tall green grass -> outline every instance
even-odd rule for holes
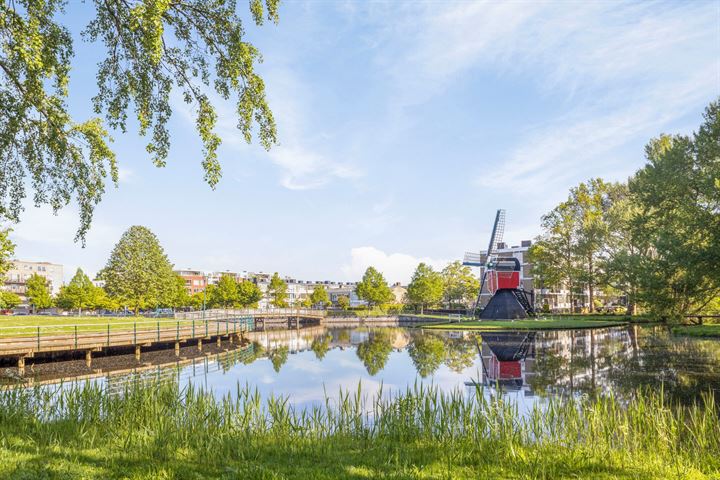
[[[0,391],[0,478],[371,478],[703,478],[720,475],[720,423],[714,397],[707,394],[699,404],[686,408],[669,404],[661,392],[638,392],[630,401],[609,396],[592,399],[555,399],[522,415],[517,404],[478,391],[469,396],[460,391],[446,392],[419,384],[393,395],[364,396],[360,385],[356,391],[343,391],[317,408],[295,409],[286,398],[271,397],[264,402],[255,389],[238,386],[234,394],[220,399],[192,387],[179,388],[176,384],[136,385],[120,395],[109,395],[97,383],[54,388],[12,389]]]

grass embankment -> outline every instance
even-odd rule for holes
[[[544,317],[512,320],[476,320],[462,321],[455,323],[425,325],[421,328],[445,330],[473,330],[484,331],[507,330],[547,330],[570,329],[602,328],[626,325],[631,322],[626,317],[589,315],[585,316]]]
[[[8,390],[0,392],[0,477],[20,479],[98,478],[159,479],[242,478],[246,479],[425,478],[475,479],[480,478],[704,478],[717,475],[720,468],[720,425],[714,399],[706,396],[704,405],[684,410],[666,404],[658,394],[641,394],[628,404],[613,398],[551,402],[546,410],[536,409],[522,418],[515,407],[498,399],[486,400],[482,393],[466,398],[462,392],[446,393],[416,386],[391,400],[362,401],[360,393],[341,395],[337,402],[328,402],[328,410],[294,411],[284,399],[271,399],[264,405],[256,392],[240,389],[236,399],[215,400],[209,394],[167,386],[147,385],[111,397],[99,385],[45,393],[41,390]]]
[[[58,334],[74,334],[76,325],[79,333],[89,333],[106,332],[109,324],[111,332],[126,331],[132,331],[135,326],[138,331],[157,329],[159,324],[161,329],[177,328],[177,321],[171,318],[159,318],[155,319],[141,316],[135,317],[106,317],[102,316],[94,317],[56,316],[34,315],[19,315],[15,316],[0,316],[0,336],[35,336],[39,325],[42,335]],[[185,326],[192,324],[190,320],[181,320],[178,325]]]
[[[720,338],[720,324],[710,324],[708,325],[680,326],[672,327],[672,333],[679,335],[697,337]]]

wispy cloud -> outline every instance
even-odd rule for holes
[[[477,175],[475,183],[486,188],[512,180],[520,189],[552,182],[560,186],[581,176],[607,173],[612,162],[603,162],[603,168],[594,168],[593,162],[629,142],[654,136],[671,123],[701,108],[720,93],[720,8],[716,2],[623,4],[602,2],[573,3],[555,2],[461,2],[438,8],[437,4],[418,6],[408,21],[387,32],[392,44],[402,43],[403,49],[381,54],[380,59],[397,90],[394,115],[402,118],[407,106],[427,101],[442,92],[471,70],[486,71],[493,75],[529,79],[546,97],[557,99],[558,112],[530,130],[518,130],[517,145],[492,164],[493,180]],[[628,174],[634,168],[625,167],[621,174]]]

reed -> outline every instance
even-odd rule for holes
[[[15,388],[0,391],[0,478],[362,478],[373,477],[410,478],[702,478],[720,475],[720,424],[715,399],[708,393],[698,404],[685,408],[668,402],[662,392],[638,391],[630,400],[606,396],[589,399],[555,398],[521,415],[516,404],[478,390],[469,395],[461,391],[446,392],[419,383],[403,391],[366,397],[361,387],[328,397],[324,405],[296,410],[286,398],[272,397],[263,401],[255,388],[238,386],[233,394],[217,400],[211,393],[189,386],[181,388],[176,384],[136,384],[118,395],[110,395],[97,383],[26,389]]]

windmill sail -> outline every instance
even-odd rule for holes
[[[506,214],[504,209],[499,209],[497,212],[490,240],[487,251],[485,262],[482,262],[481,254],[470,253],[466,253],[463,264],[466,265],[484,267],[482,276],[480,289],[473,310],[475,312],[480,305],[481,297],[486,280],[488,269],[498,248],[498,244],[502,241],[505,225],[505,216]]]

